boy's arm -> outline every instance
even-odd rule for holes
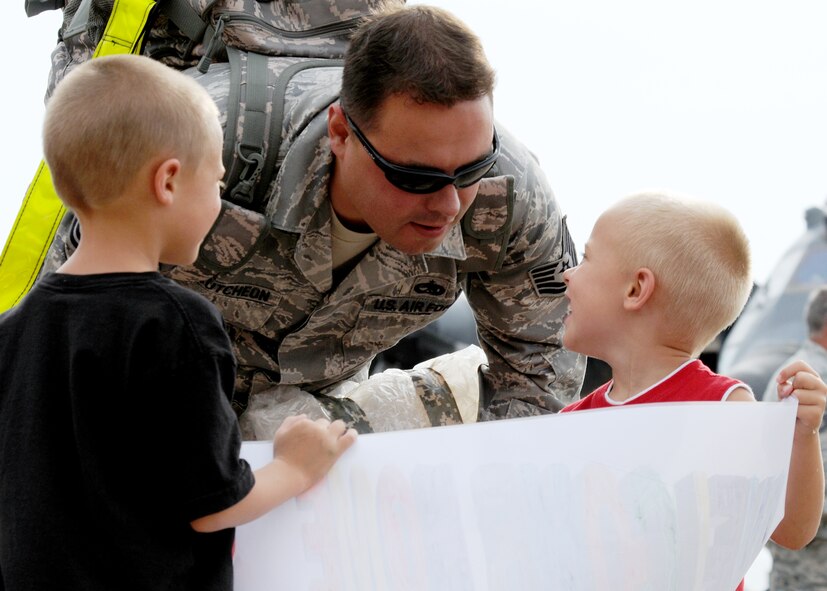
[[[352,445],[356,438],[356,431],[348,428],[341,420],[330,422],[324,419],[312,421],[303,416],[287,418],[276,433],[274,440],[274,460],[255,472],[255,483],[252,489],[241,501],[222,511],[196,519],[190,523],[194,530],[204,533],[238,526],[256,519],[284,502],[308,489],[325,475],[339,457]]]
[[[802,361],[797,361],[782,369],[778,377],[778,388],[779,400],[794,395],[798,400],[798,406],[786,495],[784,517],[770,538],[779,545],[792,549],[800,549],[814,538],[819,526],[823,509],[825,484],[819,432],[827,397],[827,386],[813,369]]]

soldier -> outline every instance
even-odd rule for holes
[[[373,357],[437,318],[464,292],[474,312],[486,363],[468,369],[477,380],[478,412],[471,418],[483,420],[555,412],[578,395],[586,359],[561,348],[560,336],[566,308],[562,273],[577,260],[561,211],[534,156],[493,119],[494,73],[475,34],[449,12],[422,5],[390,8],[366,20],[353,35],[345,58],[340,99],[318,114],[290,141],[282,144],[281,167],[260,209],[227,201],[194,266],[165,269],[166,275],[206,296],[223,311],[239,362],[234,404],[239,414],[267,394],[279,417],[295,412],[344,419],[361,431],[463,422],[448,373],[422,368],[406,373],[415,401],[392,385],[381,400],[360,387],[351,392],[341,386],[364,383]],[[58,244],[49,259],[58,262],[71,249]],[[408,413],[409,419],[387,422],[381,416]],[[285,114],[295,104],[287,96]]]
[[[824,566],[827,561],[827,507],[825,507],[819,529],[814,540],[802,549],[797,551],[792,551],[772,543],[768,545],[773,559],[773,564],[770,576],[770,591],[791,591],[795,590],[820,591],[827,591],[827,571]],[[791,359],[802,359],[823,376],[827,375],[827,285],[812,291],[806,310],[806,319],[809,337],[793,355],[781,367],[787,365]],[[777,400],[777,379],[773,376],[768,385],[763,400]],[[823,421],[820,430],[822,456],[827,458],[827,421]]]

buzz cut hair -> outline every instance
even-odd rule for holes
[[[43,129],[44,157],[51,173],[54,186],[61,200],[71,209],[93,208],[122,194],[143,167],[152,161],[177,158],[185,165],[198,166],[205,153],[204,149],[212,140],[219,111],[206,90],[190,77],[147,57],[134,55],[111,55],[92,59],[76,67],[58,84],[47,105]]]
[[[654,273],[656,289],[653,298],[665,312],[666,330],[669,335],[689,345],[694,355],[698,355],[719,333],[735,321],[746,303],[752,288],[751,258],[749,242],[738,220],[731,212],[716,204],[665,191],[649,191],[628,196],[610,209],[613,220],[621,224],[625,242],[620,257],[627,271],[647,267]]]

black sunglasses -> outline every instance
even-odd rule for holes
[[[459,168],[453,176],[436,169],[403,166],[391,162],[383,157],[373,146],[345,111],[345,118],[356,136],[374,162],[383,172],[390,183],[401,190],[416,194],[426,194],[435,192],[448,185],[452,184],[459,188],[466,188],[478,182],[486,175],[496,162],[500,153],[500,144],[495,128],[493,136],[493,148],[491,154],[479,160]]]

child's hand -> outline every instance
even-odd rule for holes
[[[325,419],[310,420],[304,415],[288,417],[277,430],[274,439],[274,459],[283,461],[297,472],[298,477],[303,479],[305,485],[303,490],[308,488],[323,477],[337,460],[356,440],[357,432],[353,429],[348,429],[342,419],[331,422]]]
[[[797,412],[796,429],[796,435],[803,436],[817,434],[821,424],[827,400],[827,386],[814,369],[804,362],[799,360],[782,369],[778,376],[778,394],[779,400],[791,396],[797,397],[799,403]]]

